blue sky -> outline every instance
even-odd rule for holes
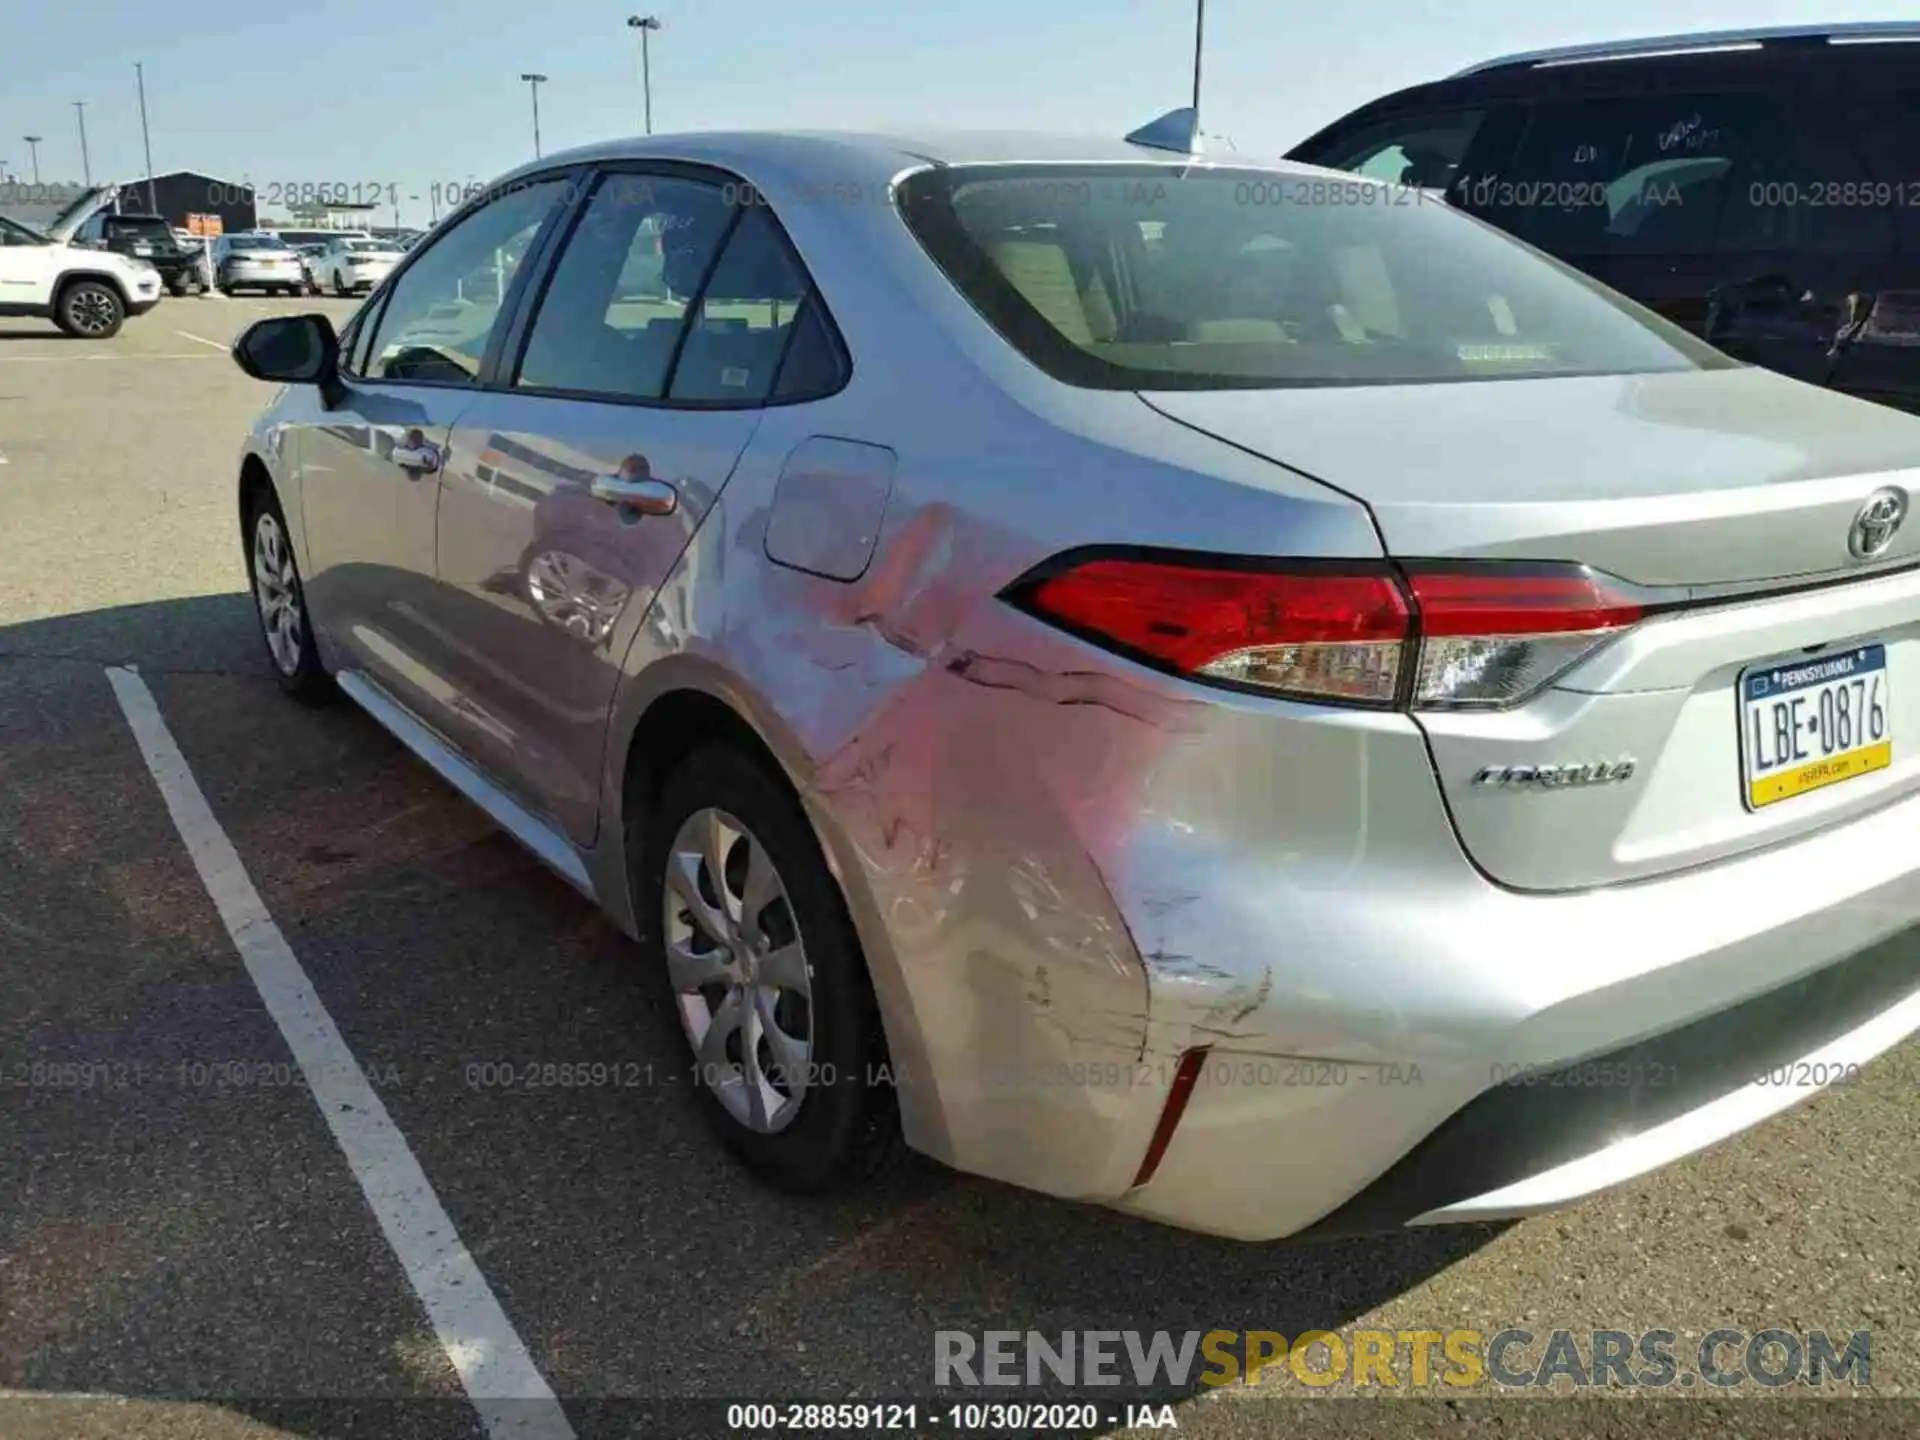
[[[510,5],[461,0],[353,0],[187,4],[159,11],[150,0],[68,0],[27,17],[28,0],[15,0],[15,18],[0,24],[9,77],[0,94],[0,156],[10,175],[29,175],[26,134],[39,134],[42,179],[78,179],[81,167],[73,101],[84,99],[95,178],[144,174],[133,64],[144,61],[156,170],[191,169],[259,185],[312,183],[394,187],[404,224],[426,221],[428,186],[484,181],[533,153],[526,70],[542,71],[541,126],[547,151],[640,130],[639,56],[624,0],[548,0]],[[874,0],[652,0],[667,28],[652,40],[656,130],[732,127],[1016,126],[1119,133],[1185,100],[1190,84],[1192,0],[976,0],[970,5],[884,4]],[[1603,9],[1531,0],[1209,0],[1207,22],[1205,122],[1247,154],[1273,155],[1363,100],[1503,52],[1589,39],[1807,20],[1914,18],[1913,0],[1616,0]]]

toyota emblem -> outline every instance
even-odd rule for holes
[[[1872,558],[1886,550],[1903,522],[1908,508],[1908,497],[1902,489],[1888,487],[1877,491],[1866,500],[1854,517],[1849,531],[1848,546],[1851,555],[1860,559]]]

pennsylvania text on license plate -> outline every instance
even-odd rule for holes
[[[1739,678],[1743,799],[1751,810],[1890,766],[1892,759],[1889,678],[1885,646],[1877,643],[1748,668]]]

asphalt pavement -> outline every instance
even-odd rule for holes
[[[1285,1381],[1168,1395],[1181,1433],[1204,1435],[1920,1434],[1919,1047],[1910,1045],[1749,1136],[1570,1211],[1521,1223],[1319,1244],[1246,1246],[1178,1232],[910,1162],[866,1192],[801,1202],[758,1187],[710,1141],[683,1082],[654,1079],[677,1058],[675,1023],[625,939],[348,703],[308,710],[280,697],[255,630],[233,512],[237,445],[268,390],[239,374],[224,350],[252,318],[311,307],[344,319],[351,302],[168,299],[109,343],[73,342],[35,321],[0,321],[0,1066],[0,1437],[482,1434],[467,1379],[486,1358],[450,1348],[346,1141],[301,1068],[151,769],[108,671],[133,667],[259,903],[371,1089],[473,1269],[578,1435],[692,1433],[677,1397],[930,1395],[935,1331],[1473,1329],[1871,1332],[1871,1386],[1821,1392],[1609,1397],[1328,1393]]]

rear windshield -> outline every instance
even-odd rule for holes
[[[937,263],[1000,334],[1049,374],[1079,386],[1118,389],[1260,388],[1658,372],[1734,365],[1732,361],[1651,313],[1420,191],[1349,176],[1320,177],[1223,167],[1045,165],[956,167],[919,172],[901,184],[901,213]]]

